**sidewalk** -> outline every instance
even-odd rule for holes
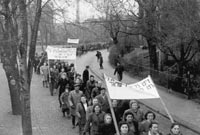
[[[188,100],[179,96],[177,96],[172,93],[168,93],[166,89],[161,87],[158,87],[158,91],[160,95],[164,101],[173,118],[177,121],[186,125],[195,130],[200,132],[200,105],[194,101]],[[117,79],[116,76],[113,75],[114,71],[114,70],[110,64],[109,65],[108,56],[109,53],[105,50],[104,50],[100,52],[102,52],[104,60],[103,67],[104,65],[104,69],[102,70],[99,69],[99,66],[95,58],[94,61],[92,63],[91,67],[100,77],[104,73],[113,78]],[[166,114],[162,105],[159,99],[150,99],[148,100],[140,100],[140,102],[141,102],[152,108],[153,108],[161,113],[166,115]],[[126,74],[124,74],[122,82],[129,83],[134,83],[138,81],[140,81],[131,77]]]

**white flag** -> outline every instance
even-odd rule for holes
[[[129,85],[118,81],[112,78],[108,77],[104,74],[104,76],[106,83],[109,94],[111,99],[147,99],[158,98],[160,97],[154,84],[150,76],[144,79],[143,80],[136,83],[132,84]]]

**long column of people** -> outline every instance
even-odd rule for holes
[[[73,63],[54,61],[49,66],[46,61],[41,58],[38,58],[35,68],[35,72],[38,74],[42,74],[43,78],[43,82],[42,83],[43,87],[49,87],[50,91],[50,95],[52,96],[56,93],[58,93],[58,100],[61,110],[61,114],[71,120],[73,130],[78,126],[79,128],[79,135],[115,135],[116,133],[108,101],[108,98],[105,93],[106,89],[102,84],[102,82],[96,79],[94,75],[91,74],[89,70],[90,66],[86,66],[82,74],[77,73]],[[156,114],[149,110],[141,110],[139,103],[135,100],[126,101],[120,100],[112,100],[112,104],[118,125],[120,133],[120,135],[160,135],[163,133],[159,129],[159,123],[156,119]],[[179,129],[180,125],[176,123],[173,123],[168,135],[182,135]],[[97,52],[97,61],[101,62],[101,52]],[[100,69],[104,68],[100,62],[100,64]],[[42,60],[44,65],[39,64]],[[122,79],[122,75],[118,78]]]

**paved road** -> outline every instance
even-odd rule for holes
[[[194,101],[188,100],[179,96],[168,93],[166,89],[161,87],[158,87],[158,91],[160,95],[164,101],[167,107],[171,113],[174,119],[178,121],[179,122],[183,123],[186,125],[191,127],[196,130],[200,132],[200,105]],[[101,51],[103,55],[104,61],[104,69],[102,70],[99,69],[99,66],[95,58],[93,61],[91,67],[99,76],[102,76],[102,73],[106,73],[109,76],[113,78],[117,79],[117,77],[113,75],[114,71],[114,70],[110,64],[109,65],[108,59],[109,51],[108,53],[105,49],[104,51]],[[165,112],[161,103],[159,99],[152,99],[148,100],[141,100],[139,101],[151,107],[164,114],[165,114]],[[125,74],[123,78],[122,82],[129,83],[133,83],[138,81],[138,80],[131,77],[127,74]],[[187,133],[188,135],[192,133]],[[92,54],[95,55],[95,53]]]
[[[77,135],[79,130],[72,130],[71,125],[71,121],[67,119],[62,117],[62,114],[59,109],[58,104],[57,96],[50,96],[49,90],[47,88],[43,88],[41,82],[41,76],[34,75],[32,80],[31,93],[32,117],[33,131],[34,135]],[[11,111],[10,102],[9,92],[5,76],[3,70],[0,65],[0,80],[1,84],[0,97],[0,104],[1,108],[0,113],[0,135],[21,135],[21,121],[20,116],[12,116],[10,112]],[[185,100],[172,95],[162,91],[158,91],[163,98],[172,114],[177,117],[192,124],[200,126],[200,112],[199,105],[191,101]],[[102,51],[104,59],[104,70],[99,70],[95,56],[95,52],[90,52],[84,55],[77,59],[77,69],[78,73],[82,73],[86,65],[90,65],[92,69],[96,71],[99,75],[103,72],[112,77],[113,77],[113,68],[109,65],[107,57],[109,55],[106,51]],[[151,106],[156,108],[163,113],[162,105],[156,100],[151,100],[143,101],[144,102]],[[158,119],[165,123],[164,127],[161,128],[167,130],[170,124],[168,120],[165,124],[166,119],[159,115],[157,115]],[[136,80],[126,75],[123,81],[129,83],[135,82]],[[189,131],[184,130],[184,135],[196,135]]]

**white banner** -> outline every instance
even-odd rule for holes
[[[106,83],[109,94],[111,99],[145,99],[160,98],[160,97],[154,84],[150,76],[136,83],[132,84],[129,85],[118,81],[109,77],[107,77],[104,73],[104,76]]]
[[[60,48],[52,47],[48,46],[46,50],[47,51],[48,59],[52,59],[67,60],[76,60],[76,48]]]
[[[72,39],[68,38],[67,43],[78,44],[79,44],[79,39]]]

